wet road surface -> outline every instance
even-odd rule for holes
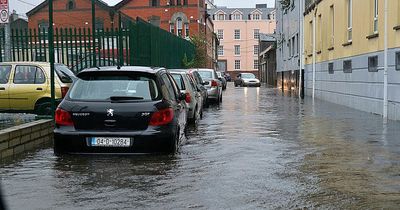
[[[0,170],[3,192],[10,209],[189,209],[292,209],[303,208],[342,209],[346,208],[363,209],[399,209],[400,202],[400,122],[392,122],[384,126],[381,117],[321,101],[312,102],[309,98],[301,102],[295,97],[283,96],[278,90],[263,88],[234,88],[231,83],[224,95],[223,104],[219,107],[211,107],[204,114],[204,118],[197,128],[191,129],[177,156],[67,156],[59,158],[54,156],[51,148],[45,148],[33,153],[20,157],[13,162],[3,163]]]

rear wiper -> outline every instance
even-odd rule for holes
[[[143,97],[139,97],[125,96],[111,96],[109,99],[112,101],[122,101],[137,100],[141,100],[145,99]]]

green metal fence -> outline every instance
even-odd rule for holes
[[[54,45],[55,61],[66,65],[76,72],[78,72],[85,68],[97,66],[129,65],[132,66],[153,66],[171,68],[182,68],[182,61],[185,55],[190,59],[194,58],[195,50],[194,45],[190,42],[152,25],[138,18],[135,22],[131,22],[128,27],[119,29],[110,29],[96,30],[94,41],[91,29],[83,28],[55,28],[54,33]],[[11,35],[11,55],[13,61],[49,61],[48,37],[47,30],[43,29],[30,29],[28,30],[12,30]],[[4,35],[0,33],[0,52],[4,42]],[[96,57],[96,63],[93,62],[93,57]]]
[[[0,28],[0,62],[4,61],[3,60],[4,54],[5,38],[5,33],[4,28]]]

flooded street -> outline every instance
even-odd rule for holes
[[[36,152],[20,157],[13,162],[2,163],[0,170],[2,189],[6,202],[11,209],[226,209],[291,209],[304,208],[335,209],[398,209],[400,205],[400,122],[391,122],[383,126],[382,117],[317,100],[313,103],[309,98],[300,102],[297,97],[283,96],[279,90],[263,88],[235,88],[230,83],[220,107],[212,106],[204,112],[204,117],[197,128],[191,128],[177,156],[144,155],[140,156],[67,156],[59,158],[54,156],[52,148],[44,148]]]

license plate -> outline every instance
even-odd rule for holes
[[[131,146],[131,138],[127,138],[109,137],[91,137],[90,140],[91,146],[100,147],[127,147]]]

